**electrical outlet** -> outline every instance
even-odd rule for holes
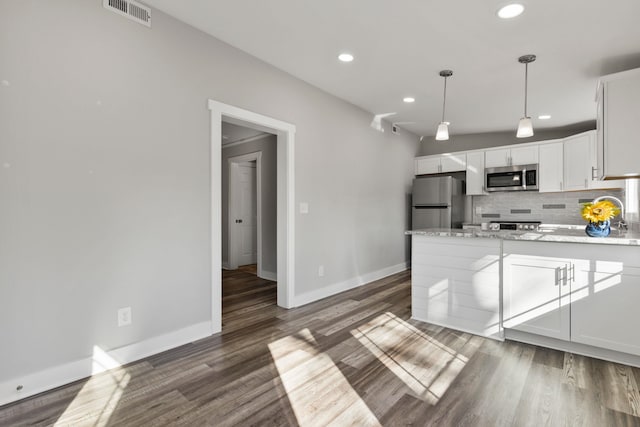
[[[482,207],[480,206],[476,206],[475,209],[475,213],[476,215],[480,215],[482,212]]]
[[[126,326],[131,324],[132,322],[132,314],[131,307],[126,307],[118,309],[117,315],[118,323],[118,327]]]
[[[320,277],[324,277],[324,272],[325,274],[324,268],[323,264],[322,266],[321,264],[318,268],[318,276]]]

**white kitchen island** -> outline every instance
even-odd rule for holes
[[[488,337],[502,338],[500,316],[500,263],[501,243],[500,239],[476,238],[461,238],[433,235],[414,234],[412,238],[412,317],[419,320]]]
[[[491,338],[516,340],[633,365],[640,367],[640,235],[632,233],[604,238],[592,238],[585,235],[583,230],[559,229],[530,232],[431,229],[406,232],[412,236],[412,315],[415,319]]]

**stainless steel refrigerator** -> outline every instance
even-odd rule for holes
[[[439,176],[435,177],[423,177],[414,179],[413,183],[412,202],[412,229],[416,230],[428,228],[462,228],[462,224],[465,218],[465,200],[462,181],[450,176]]]

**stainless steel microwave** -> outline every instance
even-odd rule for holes
[[[521,165],[501,167],[489,168],[485,168],[485,188],[487,192],[508,191],[538,191],[538,164],[530,164],[528,165]]]

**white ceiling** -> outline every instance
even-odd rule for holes
[[[228,145],[234,143],[243,141],[252,140],[261,135],[266,135],[266,132],[264,132],[250,128],[230,123],[223,121],[221,130],[222,136],[222,146]]]
[[[450,133],[457,134],[515,130],[519,118],[523,115],[524,66],[516,60],[522,54],[537,54],[538,60],[529,66],[529,113],[536,129],[561,127],[595,119],[594,93],[599,76],[640,66],[640,0],[525,0],[525,14],[508,21],[497,18],[496,10],[506,2],[498,0],[321,0],[227,0],[145,0],[149,5],[171,15],[332,94],[373,113],[397,112],[392,121],[416,121],[404,127],[419,135],[433,135],[441,116],[443,80],[438,74],[441,69],[452,69],[455,74],[448,80],[446,120],[451,122]],[[356,59],[350,64],[340,63],[336,56],[343,51],[352,52]],[[415,104],[402,103],[403,96],[415,96]],[[537,120],[538,114],[551,114],[552,118],[546,121]]]

